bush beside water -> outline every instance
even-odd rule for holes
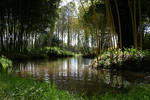
[[[12,65],[12,61],[8,59],[3,56],[1,57],[0,58],[0,73],[2,71],[6,71],[8,68],[9,67],[13,66]]]
[[[134,48],[131,48],[127,49],[123,50],[125,51],[117,50],[109,49],[109,50],[104,52],[101,56],[101,58],[99,55],[98,60],[97,62],[97,59],[94,60],[92,64],[94,67],[103,68],[112,68],[117,66],[117,68],[123,68],[123,66],[127,65],[125,64],[131,65],[129,64],[138,65],[139,63],[139,66],[142,62],[144,57],[148,55],[149,53],[148,51],[144,51],[135,49]]]
[[[39,48],[29,49],[29,47],[26,51],[26,53],[22,53],[18,54],[20,53],[14,54],[16,53],[8,55],[7,56],[8,58],[13,59],[20,59],[18,60],[23,59],[41,59],[45,58],[58,57],[70,57],[74,55],[75,54],[70,51],[64,50],[66,49],[61,49],[58,47],[45,47],[43,48]]]
[[[45,47],[43,50],[43,52],[49,56],[50,57],[55,57],[53,56],[58,57],[65,57],[72,56],[75,55],[71,52],[63,49],[61,49],[57,47],[52,47],[54,48],[49,47]]]

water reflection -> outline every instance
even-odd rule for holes
[[[104,92],[111,89],[118,89],[123,88],[132,83],[134,83],[134,81],[132,81],[137,79],[136,75],[134,78],[131,78],[132,76],[132,74],[129,74],[130,76],[130,78],[128,77],[128,72],[119,72],[107,70],[102,70],[96,71],[98,70],[92,70],[89,66],[92,60],[93,59],[77,58],[69,58],[67,59],[47,60],[43,60],[20,62],[16,63],[17,68],[18,72],[17,74],[20,76],[25,77],[29,76],[29,75],[36,78],[40,80],[43,80],[47,82],[51,81],[56,83],[57,87],[64,89],[66,89],[73,92],[79,92],[86,91],[90,93],[91,92]]]

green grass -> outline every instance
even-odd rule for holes
[[[143,86],[135,87],[127,93],[118,93],[120,94],[106,93],[102,98],[102,100],[150,100],[150,85],[141,85]]]
[[[88,98],[86,95],[81,96],[80,95],[82,94],[74,95],[76,94],[71,94],[67,91],[61,90],[56,88],[55,85],[56,84],[49,83],[49,84],[45,82],[40,82],[36,80],[28,78],[20,78],[16,76],[12,73],[8,73],[7,70],[5,71],[0,71],[0,100],[150,100],[150,85],[143,85],[135,87],[132,87],[128,92],[124,93],[123,92],[117,93],[111,93],[97,94],[93,96]],[[0,60],[1,66],[8,67],[11,65],[11,61],[3,57],[1,57]],[[82,97],[84,96],[84,98]]]
[[[0,73],[0,100],[150,100],[150,85],[144,85],[137,87],[132,87],[132,88],[129,92],[125,93],[122,92],[118,93],[110,93],[98,94],[89,98],[84,95],[84,99],[82,96],[75,95],[63,90],[57,89],[54,84],[49,84],[44,82],[40,82],[33,79],[21,78],[17,77],[12,74],[4,73]]]
[[[29,79],[16,77],[11,74],[4,73],[0,73],[0,100],[83,100],[82,97],[76,97],[70,94],[69,92],[57,89],[56,88],[54,84],[50,84],[43,82],[38,82],[32,79]]]

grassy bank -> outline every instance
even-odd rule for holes
[[[57,89],[54,84],[50,84],[43,82],[39,82],[32,79],[29,79],[16,77],[11,74],[4,73],[0,73],[0,99],[3,100],[149,100],[150,98],[150,87],[149,85],[145,85],[137,87],[135,87],[132,89],[127,93],[106,93],[102,95],[103,94],[98,94],[94,96],[89,98],[84,96],[84,99],[83,97],[71,94],[69,92],[62,90]]]
[[[43,82],[38,82],[32,79],[27,79],[23,78],[15,77],[11,74],[4,73],[0,73],[0,100],[77,100],[82,100],[82,98],[80,97],[75,97],[70,94],[66,91],[56,89],[55,85],[54,84],[50,84]]]
[[[130,87],[129,91],[115,92],[116,93],[111,92],[107,93],[107,92],[102,94],[98,93],[95,93],[95,95],[91,97],[87,97],[86,94],[82,96],[80,95],[82,94],[72,94],[67,91],[58,89],[54,86],[56,85],[52,83],[41,82],[32,78],[21,78],[16,76],[15,73],[9,72],[9,74],[7,68],[9,68],[12,64],[10,60],[4,57],[0,57],[0,96],[0,100],[149,100],[150,98],[150,85],[142,85],[138,86]]]
[[[112,93],[106,93],[102,98],[102,100],[150,100],[150,85],[140,85],[142,86],[134,87],[136,86],[132,87],[132,89],[127,93],[120,93],[116,94]]]

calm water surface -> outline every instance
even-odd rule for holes
[[[150,83],[146,78],[148,76],[150,76],[150,73],[146,73],[126,72],[119,72],[107,70],[95,70],[90,68],[89,66],[92,60],[92,59],[83,58],[79,57],[74,57],[76,58],[57,59],[53,60],[54,59],[44,60],[24,61],[20,62],[16,62],[15,67],[16,65],[17,71],[17,75],[21,76],[22,77],[28,77],[30,76],[35,78],[41,80],[48,82],[54,82],[58,88],[69,90],[70,92],[74,92],[81,93],[85,91],[87,91],[87,93],[102,92],[109,91],[110,89],[119,90],[123,88],[126,88],[128,85],[133,84]]]

